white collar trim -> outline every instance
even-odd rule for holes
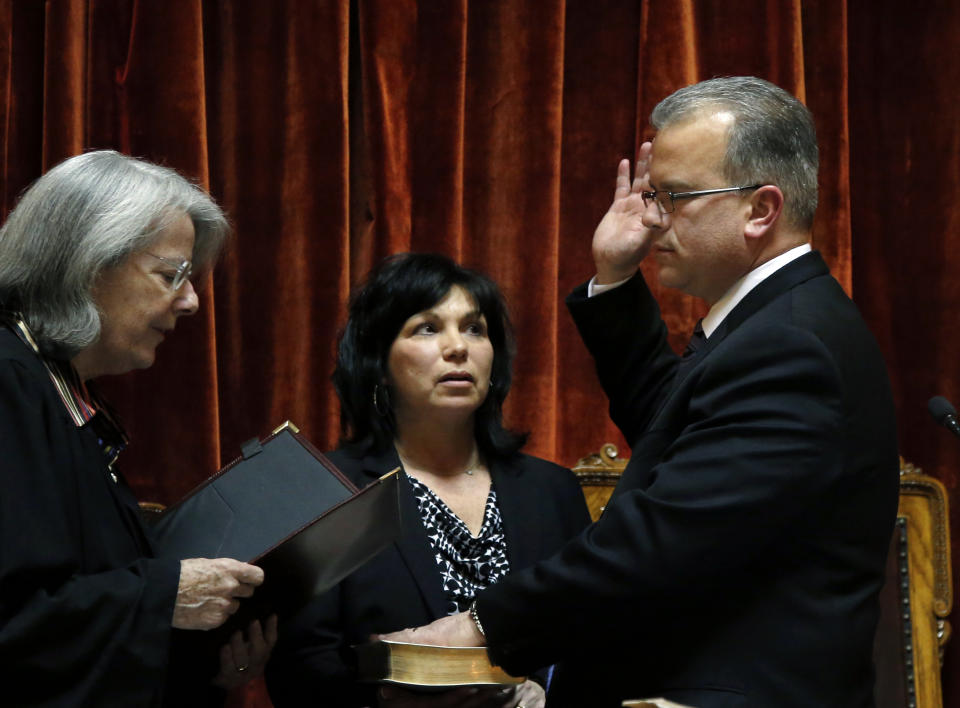
[[[764,280],[780,269],[796,259],[812,251],[812,246],[807,243],[791,249],[768,261],[747,273],[731,286],[728,290],[710,309],[702,321],[702,327],[706,338],[710,336],[734,308],[747,294]]]

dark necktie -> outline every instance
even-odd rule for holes
[[[702,319],[697,321],[690,340],[682,355],[682,359],[686,360],[696,355],[701,348],[703,347],[707,340],[702,327]]]
[[[690,340],[681,356],[681,360],[677,369],[675,381],[679,382],[686,374],[695,361],[697,356],[703,349],[707,341],[703,331],[702,319],[697,321],[692,335]]]

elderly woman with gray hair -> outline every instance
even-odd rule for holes
[[[0,672],[4,701],[14,705],[184,705],[206,703],[221,688],[231,688],[262,669],[276,636],[275,621],[251,625],[245,638],[237,633],[221,651],[219,674],[199,677],[196,672],[175,669],[177,655],[187,656],[195,635],[177,630],[207,630],[220,626],[264,578],[261,569],[232,559],[156,559],[149,531],[140,524],[137,503],[114,464],[127,440],[121,426],[91,385],[94,378],[152,366],[157,345],[173,330],[178,318],[196,313],[199,302],[190,277],[211,267],[230,230],[223,214],[207,194],[172,170],[109,151],[95,151],[69,159],[49,171],[26,192],[0,231],[0,552]]]

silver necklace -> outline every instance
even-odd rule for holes
[[[463,473],[469,476],[473,476],[477,467],[479,466],[480,460],[479,451],[476,451],[474,459],[470,465]],[[398,456],[405,467],[409,467],[410,465],[409,461],[405,457],[398,449],[397,451]]]
[[[479,453],[478,450],[475,454],[475,457],[470,467],[465,470],[464,473],[469,476],[473,476],[476,468],[479,464]]]

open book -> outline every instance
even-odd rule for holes
[[[391,683],[415,689],[434,689],[473,686],[513,685],[522,683],[526,678],[510,676],[499,667],[491,664],[486,649],[481,647],[446,647],[378,640],[354,647],[358,660],[359,681]]]
[[[245,599],[230,626],[275,612],[283,616],[298,609],[314,595],[327,590],[392,542],[400,534],[399,495],[397,469],[360,491],[288,421],[262,441],[252,440],[242,446],[242,455],[163,512],[152,526],[161,558],[230,557],[263,567],[266,579],[250,599]]]

